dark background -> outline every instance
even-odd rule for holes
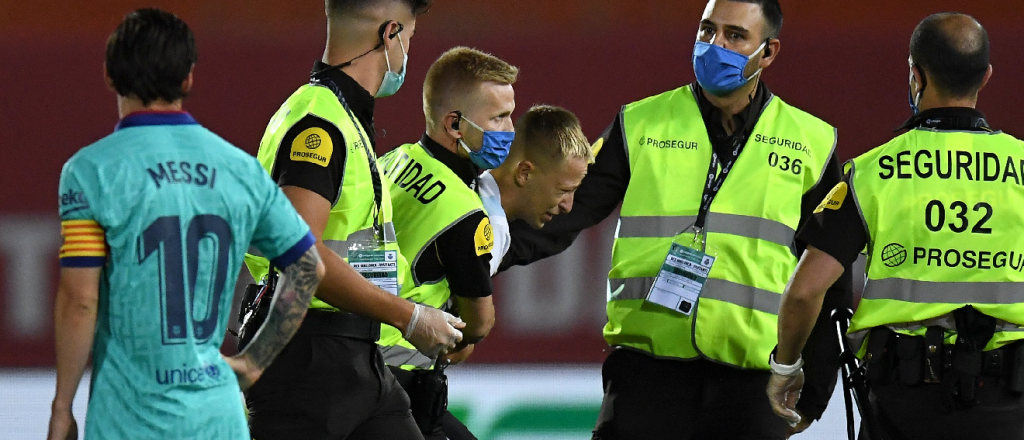
[[[17,240],[29,224],[38,224],[40,234],[55,234],[57,181],[62,164],[78,149],[109,133],[117,120],[115,98],[101,80],[105,40],[126,13],[143,6],[156,6],[176,13],[193,27],[200,53],[193,93],[185,107],[203,124],[246,151],[255,152],[267,121],[286,97],[305,81],[313,62],[322,56],[326,28],[322,1],[221,0],[213,1],[0,1],[0,212],[0,242]],[[424,126],[420,92],[425,70],[441,52],[458,44],[486,50],[520,67],[515,118],[533,104],[558,104],[577,113],[590,139],[605,129],[621,105],[694,81],[689,58],[704,2],[684,0],[436,0],[433,9],[418,21],[405,85],[397,95],[377,102],[378,153],[419,138]],[[1024,1],[864,0],[857,2],[783,0],[785,19],[780,56],[762,76],[774,94],[838,127],[840,157],[845,160],[886,141],[910,113],[907,103],[908,41],[915,25],[930,13],[952,10],[973,14],[990,31],[994,76],[981,96],[980,107],[993,127],[1019,136],[1024,130],[1015,106],[1023,96],[1017,84],[1024,66],[1021,36]],[[600,281],[606,258],[591,257],[568,272],[543,272],[538,285],[549,285],[558,277],[581,280],[590,318],[555,327],[507,326],[508,319],[499,319],[496,330],[474,355],[474,362],[595,362],[603,358],[599,310],[604,294]],[[0,252],[0,366],[53,366],[51,307],[57,271],[55,243],[45,248],[45,268],[36,279],[16,282],[15,263],[24,253]],[[14,304],[29,295],[47,295],[44,307],[27,319]],[[509,304],[529,298],[502,296],[503,281],[498,280],[498,309],[530,310]],[[606,236],[586,233],[581,240],[603,246]],[[37,324],[11,330],[19,316]],[[548,289],[539,296],[560,295],[559,289]]]

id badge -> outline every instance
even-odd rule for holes
[[[378,287],[396,296],[399,294],[399,289],[397,265],[397,250],[384,250],[382,246],[374,242],[356,243],[350,246],[348,254],[348,263],[365,278]]]
[[[688,316],[690,316],[699,298],[716,257],[695,248],[703,246],[703,238],[701,232],[696,230],[694,243],[696,246],[692,247],[673,242],[653,285],[647,296],[646,301],[660,305]]]

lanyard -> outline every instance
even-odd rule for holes
[[[370,148],[370,144],[364,136],[360,127],[356,127],[356,131],[362,142],[364,151],[367,159],[371,177],[374,194],[374,204],[372,208],[374,238],[380,242],[383,242],[385,238],[383,229],[380,219],[380,213],[382,205],[382,184],[375,154]],[[326,87],[334,93],[353,122],[355,124],[360,124],[337,85],[328,77],[322,76],[311,79],[311,84],[316,85],[322,85]]]
[[[731,148],[728,152],[727,161],[720,161],[717,153],[712,146],[712,158],[704,187],[698,214],[694,226],[698,231],[703,230],[712,203],[745,145],[748,137],[759,119],[752,102],[747,111],[747,117],[741,132],[736,133],[731,137],[732,143]],[[718,170],[719,164],[722,164],[722,170]]]

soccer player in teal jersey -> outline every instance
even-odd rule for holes
[[[77,438],[78,430],[70,406],[92,351],[92,379],[85,430],[87,439],[249,439],[240,391],[253,383],[296,331],[324,271],[309,228],[256,160],[196,123],[182,108],[182,100],[191,88],[196,54],[193,36],[185,23],[167,12],[144,8],[127,16],[107,42],[106,81],[117,92],[120,120],[112,134],[76,153],[65,165],[60,178],[60,212],[62,220],[61,277],[55,305],[57,383],[50,424],[49,439]],[[220,353],[233,298],[233,285],[250,242],[282,270],[268,319],[244,352],[228,359]]]

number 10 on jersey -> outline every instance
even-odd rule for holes
[[[159,218],[147,227],[138,241],[139,265],[143,264],[155,254],[160,276],[160,291],[162,341],[164,345],[185,344],[189,338],[188,330],[190,320],[195,342],[199,345],[210,340],[218,324],[220,300],[227,281],[228,259],[232,242],[232,230],[224,219],[215,215],[197,215],[189,221],[183,250],[182,225],[178,216],[167,216]],[[200,250],[212,249],[212,258],[201,258]],[[191,295],[186,299],[186,284]],[[199,285],[200,278],[205,281],[204,285]]]

